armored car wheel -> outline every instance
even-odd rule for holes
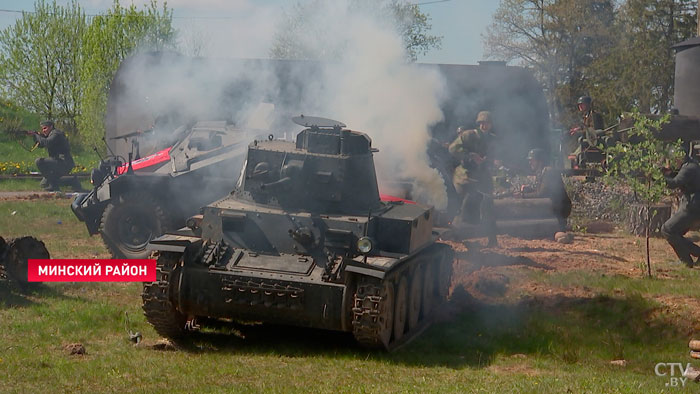
[[[111,201],[104,210],[101,221],[99,231],[105,244],[114,258],[141,259],[147,258],[149,253],[146,249],[148,242],[162,234],[169,229],[169,220],[163,208],[150,194],[143,192],[129,192]]]
[[[50,255],[43,242],[31,236],[26,236],[11,240],[6,246],[5,269],[8,277],[16,281],[22,286],[28,285],[28,259],[49,259]]]
[[[146,319],[154,328],[158,334],[171,339],[177,339],[183,337],[186,332],[187,317],[177,309],[177,297],[181,279],[181,271],[180,262],[182,257],[180,253],[163,252],[158,256],[156,268],[156,282],[144,282],[142,297],[142,306]]]

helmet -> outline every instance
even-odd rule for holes
[[[539,148],[535,148],[531,150],[530,150],[527,157],[528,160],[534,159],[543,162],[546,160],[546,156],[544,150]]]
[[[578,98],[577,104],[586,104],[590,106],[592,102],[592,98],[589,96],[582,96]]]
[[[488,111],[481,111],[480,113],[479,111],[476,121],[476,123],[489,122],[491,122],[491,113]]]

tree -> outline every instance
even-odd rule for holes
[[[55,1],[48,3],[43,0],[35,2],[34,12],[24,12],[14,25],[7,28],[0,33],[0,81],[5,96],[22,107],[45,118],[58,120],[68,131],[74,132],[82,93],[79,78],[79,70],[81,62],[80,49],[82,36],[86,26],[86,17],[76,0],[64,7],[57,5]]]
[[[284,16],[275,34],[270,52],[271,58],[292,59],[305,59],[340,58],[343,51],[343,43],[332,42],[327,37],[337,37],[332,29],[352,29],[356,27],[333,19],[330,24],[326,23],[329,19],[329,14],[341,7],[343,14],[356,14],[360,13],[374,17],[378,21],[395,30],[402,38],[408,60],[415,61],[420,54],[426,54],[431,48],[440,49],[441,37],[430,35],[430,16],[421,12],[418,5],[399,0],[349,0],[342,2],[332,2],[328,0],[310,0],[304,3],[298,2]]]
[[[133,4],[128,7],[122,7],[118,0],[115,0],[113,6],[106,14],[95,16],[86,30],[83,41],[82,51],[83,61],[80,73],[84,93],[80,105],[81,113],[78,124],[84,135],[84,142],[91,144],[99,144],[104,135],[103,119],[106,109],[108,91],[115,73],[122,61],[128,56],[139,50],[161,50],[175,47],[175,31],[172,26],[172,11],[165,3],[159,8],[156,0],[153,0],[140,11]]]
[[[570,124],[574,116],[574,105],[576,98],[586,92],[586,81],[590,78],[588,67],[609,43],[614,15],[613,0],[502,0],[484,36],[488,57],[517,62],[522,65],[532,67],[545,88],[552,116],[564,124]]]
[[[593,64],[591,70],[592,79],[588,90],[598,98],[598,103],[607,109],[608,114],[616,117],[620,114],[633,108],[637,108],[644,113],[664,113],[670,108],[673,96],[674,56],[672,45],[695,36],[697,4],[695,0],[626,0],[621,6],[617,15],[612,42]]]
[[[671,193],[665,184],[662,166],[669,161],[674,162],[682,157],[683,153],[680,141],[669,143],[658,138],[654,135],[653,130],[660,130],[663,124],[669,122],[669,114],[658,120],[651,120],[637,112],[633,114],[635,121],[635,125],[629,133],[629,140],[604,148],[608,158],[608,167],[605,177],[605,181],[617,184],[621,183],[631,189],[637,198],[645,207],[646,260],[648,276],[652,276],[649,249],[649,230],[652,217],[652,205],[659,202],[661,198]]]

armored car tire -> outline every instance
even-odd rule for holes
[[[142,294],[142,306],[146,319],[154,328],[157,333],[167,338],[176,340],[183,337],[187,332],[185,328],[187,320],[186,316],[177,309],[177,297],[181,279],[181,263],[182,253],[161,252],[157,260],[155,282],[145,282]]]
[[[28,259],[49,259],[50,255],[43,242],[31,236],[26,236],[10,240],[6,247],[6,252],[4,264],[6,273],[9,278],[18,282],[21,286],[25,286],[29,285],[28,278]]]
[[[169,220],[163,207],[149,193],[141,192],[129,192],[115,198],[106,206],[102,216],[99,231],[106,246],[114,258],[141,259],[147,258],[150,253],[146,249],[148,242],[170,229]]]

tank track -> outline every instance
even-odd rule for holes
[[[374,278],[361,278],[357,286],[353,302],[352,314],[353,318],[352,325],[353,334],[357,342],[368,348],[383,348],[388,351],[393,351],[410,342],[430,326],[438,304],[446,300],[451,282],[453,253],[447,245],[437,244],[434,248],[413,260],[413,264],[404,264],[405,268],[415,267],[420,264],[432,270],[434,283],[432,303],[433,307],[427,314],[423,314],[415,327],[409,329],[398,340],[392,335],[393,324],[386,325],[389,319],[394,320],[395,297],[394,290],[403,276],[408,275],[409,269],[401,269],[390,273],[382,280]],[[424,281],[424,270],[414,270],[420,273],[417,280]]]
[[[154,328],[157,333],[169,339],[178,339],[185,335],[186,316],[180,313],[177,309],[173,300],[175,296],[175,289],[179,282],[171,282],[177,269],[182,255],[178,253],[163,252],[158,256],[156,268],[156,282],[145,282],[142,294],[142,306],[146,319]]]

